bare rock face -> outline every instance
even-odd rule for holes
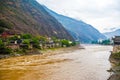
[[[53,17],[37,2],[35,1],[37,0],[0,0],[0,19],[10,23],[13,25],[11,30],[13,30],[17,32],[24,33],[30,33],[34,35],[39,35],[51,37],[53,36],[59,38],[73,40],[73,38],[71,36],[63,26]]]
[[[112,66],[111,71],[109,71],[113,73],[108,80],[120,80],[120,45],[114,45],[113,48],[113,50],[110,56],[109,61],[111,62]]]

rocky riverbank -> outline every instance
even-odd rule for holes
[[[120,53],[111,53],[109,60],[110,60],[112,67],[110,70],[110,71],[112,74],[108,80],[120,80],[120,55],[119,57]]]

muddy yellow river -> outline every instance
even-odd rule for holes
[[[91,45],[84,45],[85,49],[71,49],[73,50],[68,49],[68,51],[60,51],[60,53],[58,49],[59,54],[53,55],[31,55],[27,56],[15,57],[7,59],[4,59],[0,60],[0,80],[107,80],[109,77],[110,75],[111,74],[106,71],[110,69],[110,64],[109,60],[110,52],[112,49],[112,47],[110,46]]]

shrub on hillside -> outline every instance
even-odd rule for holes
[[[30,34],[22,34],[21,37],[23,39],[31,39],[32,37],[32,35]]]
[[[12,28],[13,25],[9,22],[5,20],[1,19],[0,20],[0,26],[3,28],[8,28],[8,29]]]
[[[4,32],[4,27],[3,29],[0,25],[0,34]]]

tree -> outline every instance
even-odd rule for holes
[[[71,41],[65,39],[63,40],[61,40],[62,46],[66,45],[68,47],[72,44],[68,43]]]
[[[40,43],[38,38],[32,38],[32,43],[34,48],[38,48],[39,50],[40,46],[39,45]]]
[[[6,47],[0,38],[0,53],[3,54],[10,54],[12,51],[12,49]]]
[[[32,37],[32,35],[30,34],[22,34],[21,37],[23,39],[31,39]]]
[[[18,38],[17,34],[16,36],[15,34],[14,36],[9,38],[9,40],[17,40]]]

